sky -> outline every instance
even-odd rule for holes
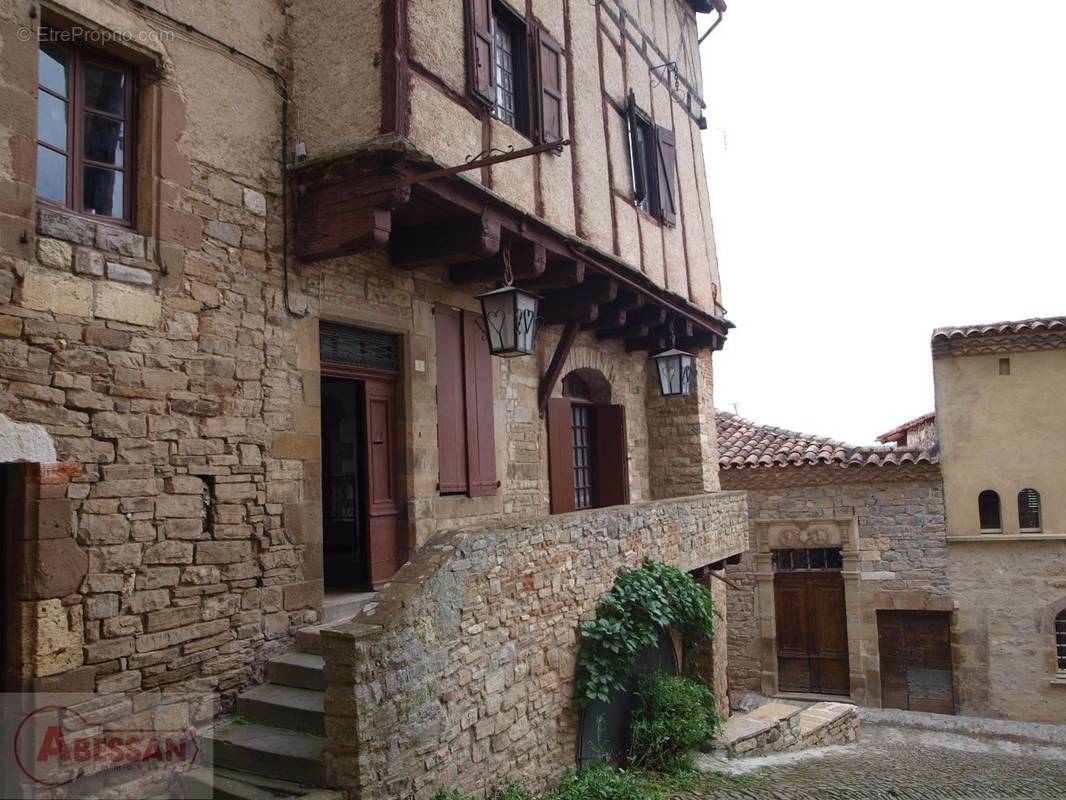
[[[704,136],[724,304],[735,327],[715,361],[716,407],[764,423],[866,444],[879,434],[934,408],[929,336],[934,327],[1066,314],[1066,0],[927,0],[922,3],[888,4],[871,0],[731,0],[724,21],[701,46],[709,127]]]

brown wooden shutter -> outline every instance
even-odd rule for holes
[[[465,410],[467,467],[470,496],[485,496],[495,494],[497,489],[495,443],[494,439],[493,388],[491,357],[487,341],[478,323],[480,318],[477,313],[463,312],[463,377],[465,388]]]
[[[641,144],[638,134],[640,122],[634,93],[631,89],[628,97],[626,112],[630,143],[631,158],[634,175],[635,203],[641,204],[647,196],[647,175],[646,150]]]
[[[492,0],[468,0],[468,69],[471,92],[479,99],[490,106],[495,104],[495,93],[494,40],[492,28]]]
[[[625,414],[625,408],[621,405],[596,405],[594,409],[593,431],[595,439],[594,472],[597,505],[601,507],[629,504],[629,485]]]
[[[435,309],[438,424],[439,491],[443,493],[459,493],[468,491],[467,468],[467,446],[464,401],[463,356],[463,336],[461,312],[448,306],[438,305]]]
[[[365,410],[367,439],[365,456],[368,468],[369,565],[372,587],[377,589],[394,574],[407,558],[407,549],[401,539],[396,473],[396,382],[368,379],[365,382]]]
[[[548,435],[548,450],[550,489],[550,510],[552,514],[564,513],[575,510],[575,501],[573,451],[573,436],[571,412],[571,402],[566,398],[553,398],[548,401],[546,412]]]
[[[537,54],[536,63],[537,84],[535,88],[538,114],[538,130],[539,140],[545,143],[561,141],[563,137],[563,125],[562,58],[561,47],[542,29],[537,29],[535,37]]]
[[[660,217],[664,223],[675,225],[677,220],[676,161],[676,151],[674,134],[671,130],[658,126],[656,132],[656,147],[657,159],[656,170],[658,174]]]

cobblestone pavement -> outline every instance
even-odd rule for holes
[[[815,749],[802,752],[726,762],[727,774],[710,778],[703,786],[674,796],[686,800],[954,800],[999,800],[1021,798],[1040,800],[1066,800],[1066,748],[1026,744],[1000,739],[986,739],[939,732],[880,726],[865,726],[859,744]]]

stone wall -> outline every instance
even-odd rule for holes
[[[327,674],[327,729],[332,742],[331,777],[333,784],[359,788],[362,798],[429,798],[438,787],[454,785],[473,790],[521,778],[536,787],[575,764],[579,716],[571,701],[577,650],[577,624],[590,617],[599,598],[610,589],[618,569],[651,557],[693,570],[742,550],[746,541],[746,507],[743,493],[728,493],[561,515],[507,528],[445,533],[435,537],[353,623],[322,634]]]
[[[943,489],[935,467],[893,468],[823,471],[816,468],[788,468],[790,485],[779,488],[750,488],[748,495],[752,522],[829,520],[854,525],[855,542],[844,542],[849,646],[861,648],[861,653],[853,653],[852,700],[877,705],[881,702],[876,623],[876,609],[948,610],[952,607],[946,570]],[[765,635],[775,627],[771,592],[760,594],[757,570],[757,525],[753,524],[751,548],[738,565],[727,567],[727,576],[742,589],[729,591],[729,682],[733,699],[743,692],[766,692],[769,678],[776,675],[775,645]],[[733,489],[745,483],[758,484],[750,475],[767,471],[722,471],[722,484]],[[833,482],[828,475],[857,473],[862,477]],[[766,557],[764,578],[769,581],[769,561]]]

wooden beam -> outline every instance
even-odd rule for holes
[[[663,307],[654,305],[647,305],[628,314],[629,321],[648,325],[653,327],[664,324],[667,318],[667,312]]]
[[[605,340],[619,338],[627,339],[632,338],[642,338],[649,335],[650,329],[648,325],[639,323],[630,323],[623,326],[598,330],[596,334],[598,339]]]
[[[551,292],[545,295],[545,301],[550,302],[556,301],[606,304],[614,301],[618,294],[618,283],[614,280],[601,275],[586,275],[584,281],[579,287]]]
[[[541,379],[538,389],[538,409],[541,416],[543,416],[549,399],[559,378],[564,365],[580,328],[580,323],[575,320],[567,323],[562,333],[546,372]]]
[[[555,325],[566,324],[573,321],[583,324],[593,323],[598,319],[599,311],[599,306],[594,304],[574,302],[576,303],[556,303],[546,306],[542,303],[540,307],[541,317],[544,325]]]
[[[591,330],[603,328],[614,329],[624,326],[626,319],[627,312],[620,309],[600,307],[598,318],[595,322],[586,324],[582,326],[582,330]]]
[[[506,242],[495,256],[480,261],[455,264],[449,268],[449,278],[452,283],[459,284],[482,283],[492,281],[503,281],[505,271],[503,254]],[[545,273],[547,262],[545,248],[539,244],[522,240],[510,241],[510,255],[514,278],[537,278]]]
[[[645,297],[641,294],[635,291],[627,289],[620,289],[617,297],[615,301],[611,303],[611,308],[629,311],[641,308],[645,303]]]
[[[364,208],[336,209],[337,213],[304,214],[295,242],[296,257],[304,261],[316,261],[385,246],[389,241],[391,233],[391,213],[388,209]]]
[[[627,352],[632,352],[644,350],[655,351],[660,351],[666,349],[668,340],[666,335],[653,332],[650,336],[627,339],[625,341],[625,348]]]
[[[558,288],[566,288],[581,285],[585,279],[585,267],[583,263],[571,260],[560,262],[552,262],[548,264],[544,274],[536,278],[516,280],[519,286],[534,292],[540,292]]]
[[[419,183],[468,171],[538,154],[543,152],[559,150],[571,144],[570,138],[564,140],[536,145],[519,150],[502,151],[482,157],[470,160],[463,164],[434,170],[423,173],[415,173],[407,178],[408,184]]]
[[[501,242],[501,219],[497,216],[488,212],[481,215],[416,226],[395,232],[392,238],[392,266],[399,269],[416,269],[435,265],[482,260],[495,256],[499,250]]]

